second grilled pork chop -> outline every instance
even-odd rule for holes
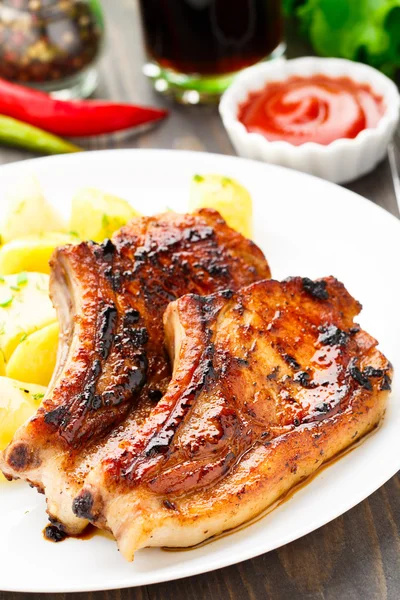
[[[74,503],[75,513],[113,532],[123,556],[131,560],[135,551],[146,546],[189,546],[240,524],[258,514],[297,483],[373,428],[382,417],[390,388],[391,365],[376,348],[377,342],[353,322],[361,307],[333,277],[315,282],[297,278],[282,283],[272,280],[256,283],[235,293],[225,291],[205,298],[189,295],[170,304],[165,314],[166,331],[170,354],[174,361],[174,375],[166,393],[135,438],[125,438],[88,476],[84,488]]]
[[[188,292],[207,294],[230,287],[237,288],[270,276],[269,267],[262,253],[253,243],[229,228],[216,211],[204,209],[190,215],[167,214],[135,219],[112,239],[101,245],[88,243],[58,249],[52,260],[51,294],[59,316],[61,330],[58,363],[49,391],[36,415],[16,433],[13,441],[3,455],[0,466],[7,477],[25,479],[46,494],[49,515],[69,533],[76,534],[85,527],[86,521],[75,516],[71,509],[73,497],[77,495],[86,475],[95,464],[125,437],[132,437],[151,408],[162,397],[170,378],[170,368],[164,348],[163,313],[169,302]]]

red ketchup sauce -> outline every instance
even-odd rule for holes
[[[319,74],[307,77],[294,76],[286,80],[267,83],[263,89],[252,93],[239,107],[238,118],[249,132],[259,133],[271,141],[286,141],[296,146],[308,142],[326,145],[340,138],[354,138],[364,129],[376,127],[385,110],[383,98],[378,95],[366,84],[356,82],[347,77],[333,78]]]

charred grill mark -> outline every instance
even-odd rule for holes
[[[7,459],[8,464],[17,472],[22,471],[28,470],[34,466],[38,466],[38,462],[33,451],[25,442],[20,442],[13,445]]]
[[[391,391],[391,384],[392,382],[390,376],[386,373],[385,373],[379,389],[382,391]]]
[[[383,377],[384,373],[385,372],[381,369],[377,369],[371,366],[368,366],[364,369],[363,374],[367,377],[378,378]]]
[[[129,338],[136,348],[139,348],[143,346],[147,343],[149,338],[147,330],[144,326],[141,328],[137,328],[127,329],[123,331]]]
[[[300,371],[295,374],[293,378],[293,381],[300,384],[303,387],[308,389],[316,387],[315,386],[315,385],[311,380],[311,374],[306,371]]]
[[[91,405],[92,409],[95,410],[99,410],[102,406],[102,400],[101,396],[97,395],[96,394],[93,398]]]
[[[176,294],[166,289],[156,282],[150,282],[145,279],[141,279],[141,287],[146,301],[150,306],[156,302],[160,302],[166,306],[170,302],[176,300]]]
[[[349,339],[349,335],[334,325],[330,325],[319,328],[320,332],[318,339],[318,343],[322,345],[334,346],[336,345],[341,346],[345,346]]]
[[[249,360],[248,360],[244,358],[235,358],[236,361],[238,365],[244,367],[248,367],[249,365]]]
[[[327,289],[327,285],[326,281],[322,280],[318,281],[314,281],[308,278],[302,278],[302,285],[304,291],[305,291],[315,298],[322,300],[328,300],[329,296]]]
[[[148,392],[148,396],[151,401],[155,403],[158,403],[160,399],[161,401],[162,396],[162,392],[160,390],[156,389],[150,389]]]
[[[96,346],[96,350],[100,355],[103,360],[107,359],[110,353],[112,346],[118,319],[118,313],[114,304],[105,307],[99,314],[97,332],[98,330],[98,336]]]
[[[194,228],[188,228],[184,229],[183,234],[183,239],[187,241],[194,242],[202,241],[215,236],[215,232],[213,228],[208,226],[202,226]]]
[[[122,285],[122,276],[120,270],[115,269],[110,278],[111,280],[111,286],[113,290],[113,291],[117,293],[121,291]]]
[[[277,378],[277,376],[279,372],[279,366],[276,366],[266,377],[266,379],[270,381],[278,379]]]
[[[97,259],[102,259],[108,262],[112,262],[116,248],[112,241],[108,239],[101,244],[94,244],[94,253]]]
[[[97,385],[97,382],[102,372],[102,365],[100,360],[96,358],[93,362],[88,374],[81,397],[83,404],[87,407],[93,408],[93,401],[95,397],[95,393]]]
[[[138,310],[131,308],[133,309],[129,309],[125,312],[124,319],[124,329],[132,326],[137,323],[140,319],[140,314]]]
[[[354,360],[352,360],[349,365],[349,372],[351,376],[360,386],[369,391],[372,391],[372,385],[367,376],[354,364]]]
[[[282,353],[282,357],[283,359],[291,368],[295,370],[299,370],[301,367],[300,365],[294,357],[286,353]]]
[[[54,525],[48,525],[44,530],[44,535],[45,539],[54,543],[58,543],[63,541],[64,540],[68,537],[66,533]]]
[[[213,277],[220,277],[226,279],[229,277],[229,271],[226,265],[222,262],[217,259],[219,258],[215,258],[210,260],[206,263],[202,265],[202,266],[207,273]]]
[[[163,502],[164,507],[170,510],[176,511],[177,509],[176,504],[172,502],[167,499],[166,498]]]
[[[67,422],[68,413],[66,406],[60,406],[50,411],[45,414],[44,418],[45,424],[52,425],[56,427],[60,427]]]
[[[355,365],[354,360],[350,363],[349,370],[352,377],[365,389],[371,392],[373,388],[369,378],[382,378],[379,388],[380,391],[391,391],[391,379],[385,370],[381,369],[377,369],[371,366],[368,366],[362,371]]]
[[[316,406],[315,409],[317,412],[325,414],[330,411],[331,406],[327,403],[323,403],[321,404]]]
[[[140,247],[138,248],[137,248],[134,254],[135,261],[138,263],[140,263],[144,262],[147,256],[147,253],[145,248],[144,247]],[[136,263],[135,266],[136,268]]]
[[[83,491],[79,496],[74,499],[72,506],[73,513],[78,517],[84,519],[89,520],[93,520],[94,516],[92,512],[94,501],[93,495],[88,491]]]

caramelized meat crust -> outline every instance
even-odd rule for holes
[[[135,219],[104,244],[86,243],[57,249],[52,258],[51,295],[58,312],[61,331],[57,366],[47,394],[38,412],[17,434],[0,461],[0,465],[6,476],[24,478],[46,492],[50,513],[72,533],[85,525],[72,516],[70,495],[77,493],[88,471],[106,451],[106,446],[121,435],[121,428],[136,429],[164,393],[171,376],[167,353],[164,347],[163,314],[169,302],[189,292],[203,295],[230,287],[237,289],[250,283],[270,276],[269,267],[261,251],[250,241],[228,227],[216,211],[204,209],[190,215],[171,213]]]
[[[167,343],[174,366],[173,378],[164,397],[153,410],[141,429],[134,437],[122,439],[90,474],[81,493],[74,502],[74,512],[113,532],[124,555],[130,560],[138,548],[148,545],[192,545],[210,536],[237,525],[263,510],[297,482],[315,471],[322,463],[343,450],[374,427],[383,414],[390,386],[392,371],[390,363],[376,348],[377,342],[353,322],[361,307],[337,280],[329,278],[313,282],[308,279],[294,278],[281,283],[271,280],[256,283],[237,292],[225,291],[206,297],[187,295],[169,305],[164,317]]]
[[[236,289],[252,281],[270,276],[269,268],[262,254],[254,244],[229,228],[214,210],[204,209],[194,216],[169,213],[160,216],[137,219],[121,229],[113,240],[100,245],[91,243],[59,249],[53,259],[53,288],[57,276],[67,279],[73,277],[83,289],[84,303],[76,317],[83,342],[73,360],[72,367],[55,388],[51,398],[45,401],[40,412],[44,414],[44,423],[54,430],[70,446],[77,449],[92,440],[98,441],[112,426],[121,421],[146,382],[150,384],[146,390],[152,401],[163,394],[170,372],[166,354],[163,349],[164,341],[162,315],[169,302],[189,292],[205,294],[230,286]],[[91,277],[91,286],[86,286],[87,279]]]

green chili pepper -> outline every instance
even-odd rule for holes
[[[13,118],[0,115],[0,142],[8,145],[17,146],[45,154],[57,154],[77,152],[82,151],[79,147],[54,135],[31,125],[24,123]]]

